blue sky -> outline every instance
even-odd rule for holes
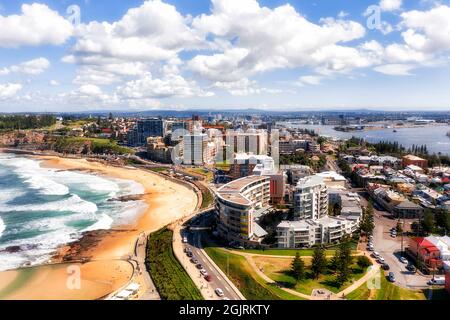
[[[450,110],[449,76],[450,26],[450,1],[416,0],[315,0],[199,0],[193,1],[171,0],[161,1],[78,0],[12,1],[0,0],[0,112],[29,111],[52,111],[182,109],[262,108],[276,110],[305,110],[366,108],[380,110]],[[66,10],[75,6],[80,10],[79,20]]]

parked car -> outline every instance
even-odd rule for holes
[[[373,257],[377,258],[381,255],[377,252],[375,250],[372,255],[373,255]]]
[[[197,259],[193,258],[189,261],[191,261],[191,263],[196,264],[200,263],[199,262]]]
[[[402,258],[401,256],[399,260],[401,260],[399,261],[405,264],[408,264],[409,262],[406,258],[402,256]]]
[[[385,259],[383,257],[379,256],[378,259],[377,259],[380,264],[384,264],[385,263]]]
[[[407,266],[406,265],[406,269],[411,272],[414,273],[418,272],[417,271],[416,267],[414,265],[410,264]]]
[[[200,272],[203,276],[204,276],[208,275],[207,271],[205,269],[201,269]]]
[[[390,266],[386,263],[385,262],[382,266],[383,270],[387,271],[390,270]]]
[[[443,276],[435,276],[434,278],[428,281],[428,284],[431,285],[445,285],[445,277]]]
[[[211,275],[205,275],[204,278],[207,282],[211,282],[212,280],[212,279]]]
[[[192,258],[193,257],[193,253],[192,252],[188,252],[186,255],[188,256],[186,257]]]
[[[223,293],[222,289],[218,288],[216,289],[215,290],[215,294],[216,292],[217,296],[222,297],[224,297],[224,293]]]
[[[203,268],[202,264],[198,263],[196,266],[197,269],[202,270]]]
[[[394,283],[395,281],[396,283],[396,279],[395,276],[393,272],[389,272],[388,278],[390,282]]]
[[[190,248],[186,247],[185,249],[184,247],[184,252],[186,253],[191,252]]]
[[[188,243],[188,239],[185,235],[185,237],[183,237],[183,243]]]

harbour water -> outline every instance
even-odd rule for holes
[[[58,247],[78,240],[84,232],[110,229],[117,225],[127,224],[134,220],[147,207],[143,201],[122,202],[113,200],[121,196],[143,194],[144,190],[143,186],[133,181],[107,178],[81,172],[59,170],[41,167],[39,160],[13,155],[0,153],[0,271],[17,268],[26,264],[40,264],[48,260]]]
[[[387,129],[366,131],[342,132],[334,130],[334,126],[326,125],[292,124],[289,127],[302,128],[313,130],[323,136],[328,136],[336,138],[347,139],[353,136],[364,139],[370,143],[374,143],[382,141],[396,141],[407,148],[411,147],[413,145],[426,145],[430,153],[440,153],[444,155],[450,155],[450,137],[446,136],[450,130],[450,126],[444,125],[420,127],[408,128],[401,128],[395,129],[397,132],[392,129]]]

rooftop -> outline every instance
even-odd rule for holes
[[[402,158],[408,160],[413,161],[425,161],[425,159],[419,157],[414,155],[407,155]]]
[[[265,176],[249,176],[239,179],[235,180],[221,187],[217,192],[220,197],[228,201],[236,203],[242,205],[251,205],[251,201],[247,198],[241,194],[242,190],[249,185],[258,182],[266,180],[270,180],[270,178]]]

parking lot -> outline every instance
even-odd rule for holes
[[[400,261],[402,245],[401,237],[392,238],[390,230],[396,227],[397,223],[397,220],[393,220],[386,217],[382,211],[375,215],[375,221],[374,240],[373,242],[375,251],[379,253],[385,260],[385,263],[389,265],[390,270],[385,273],[393,272],[395,276],[397,285],[409,289],[419,289],[428,288],[427,282],[431,279],[431,277],[408,271],[406,268],[408,264]],[[407,240],[405,237],[404,242],[404,246],[407,247]]]

